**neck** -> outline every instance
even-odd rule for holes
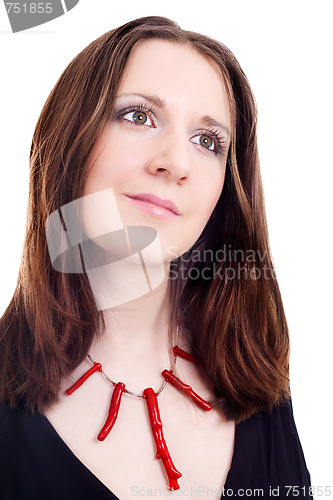
[[[156,344],[158,339],[156,332],[163,330],[168,329],[170,310],[168,287],[168,277],[156,288],[150,292],[134,300],[118,306],[103,311],[105,326],[102,334],[110,346],[114,347],[125,344],[128,349],[132,346],[135,351],[140,344]]]
[[[150,292],[130,302],[105,310],[100,314],[103,314],[105,326],[100,334],[96,336],[89,352],[96,361],[100,361],[108,372],[119,379],[131,378],[131,373],[140,379],[140,373],[148,383],[166,367],[170,366],[170,352],[169,327],[170,309],[168,283],[168,273],[160,285]]]

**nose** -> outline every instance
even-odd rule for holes
[[[185,133],[178,130],[170,130],[162,134],[153,141],[152,146],[152,153],[148,162],[148,172],[153,175],[163,176],[168,179],[175,181],[180,184],[184,183],[188,179],[190,171],[190,157],[189,140]]]

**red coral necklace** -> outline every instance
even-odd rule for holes
[[[161,393],[168,382],[182,393],[188,397],[203,410],[208,411],[212,409],[212,405],[203,399],[188,385],[182,382],[179,378],[174,375],[173,370],[163,370],[162,374],[164,381],[156,393],[151,387],[147,388],[140,394],[128,390],[123,382],[116,382],[109,378],[102,369],[102,364],[95,361],[88,353],[88,358],[93,366],[76,382],[71,387],[66,390],[67,395],[71,395],[75,391],[94,373],[98,371],[102,373],[106,380],[114,386],[108,416],[104,425],[97,437],[98,441],[104,441],[115,424],[118,414],[123,393],[133,396],[145,399],[147,404],[149,419],[157,451],[156,458],[161,460],[168,478],[170,490],[178,490],[180,487],[177,481],[182,475],[175,467],[172,460],[164,438],[162,427],[163,427],[160,415],[157,398]],[[177,327],[177,345],[173,346],[174,362],[176,365],[177,356],[192,362],[197,363],[197,359],[195,357],[178,347],[179,335],[179,327]]]

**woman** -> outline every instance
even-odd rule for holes
[[[137,19],[99,38],[79,54],[64,72],[46,102],[34,134],[31,155],[30,199],[26,237],[17,289],[1,321],[1,398],[2,498],[124,498],[165,495],[165,486],[192,496],[220,498],[224,487],[224,495],[291,496],[310,497],[310,479],[293,419],[288,378],[289,341],[287,323],[270,255],[256,142],[256,108],[249,84],[234,56],[221,44],[202,35],[181,30],[176,24],[162,17]]]

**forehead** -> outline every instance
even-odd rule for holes
[[[176,42],[152,39],[139,42],[134,46],[127,61],[124,73],[117,93],[138,93],[154,95],[165,101],[167,105],[180,104],[184,106],[198,106],[198,112],[207,114],[218,113],[219,117],[225,121],[229,122],[229,109],[227,93],[221,72],[217,64],[209,58],[202,55],[190,46]]]

